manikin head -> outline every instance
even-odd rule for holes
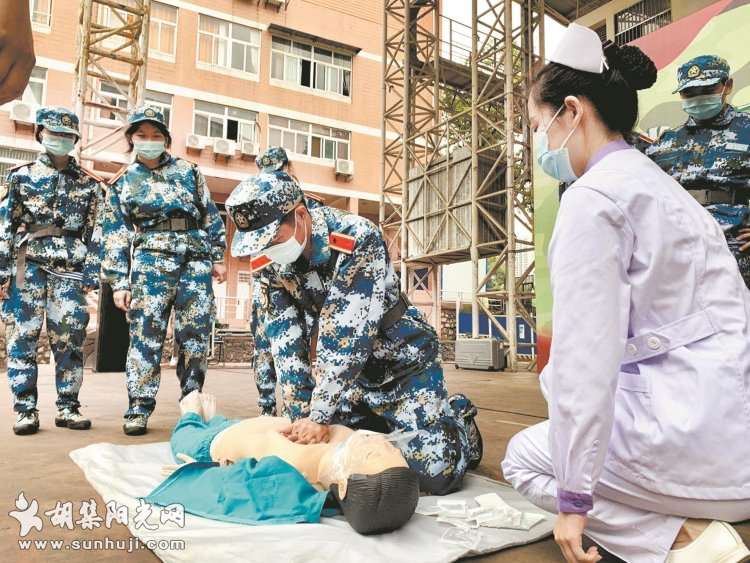
[[[400,450],[390,443],[384,435],[360,430],[354,432],[349,438],[328,451],[321,459],[319,469],[319,480],[322,485],[329,488],[341,507],[347,520],[356,531],[365,535],[389,532],[398,529],[407,523],[415,511],[419,495],[419,479],[417,474],[409,468]]]

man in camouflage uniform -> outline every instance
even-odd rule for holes
[[[202,174],[195,164],[169,154],[166,149],[171,140],[162,112],[156,108],[145,106],[134,110],[128,116],[129,130],[125,133],[137,154],[136,160],[116,174],[111,181],[102,222],[105,252],[102,264],[103,277],[111,284],[116,305],[127,311],[130,328],[130,345],[126,366],[129,407],[125,414],[124,432],[129,435],[145,434],[148,416],[153,412],[160,379],[160,360],[170,312],[175,309],[175,335],[179,352],[177,371],[183,397],[191,391],[202,388],[207,368],[208,343],[215,309],[211,275],[223,283],[226,273],[223,263],[225,247],[225,228]],[[157,130],[162,133],[161,140],[138,141],[145,130],[154,135]]]
[[[261,322],[260,318],[262,314],[263,300],[262,294],[265,290],[260,278],[256,276],[253,286],[252,309],[250,326],[254,341],[253,366],[255,373],[255,381],[258,392],[258,405],[261,411],[261,416],[277,416],[276,393],[277,379],[270,346],[265,333],[265,322]]]
[[[477,411],[465,397],[448,398],[441,365],[437,335],[421,313],[400,293],[398,279],[391,264],[381,232],[367,219],[334,208],[313,204],[304,196],[298,184],[283,169],[288,160],[283,149],[271,148],[259,161],[261,173],[242,182],[228,198],[226,206],[238,229],[231,244],[234,256],[254,256],[253,268],[261,271],[263,305],[261,314],[286,408],[293,422],[288,431],[290,439],[306,444],[326,441],[329,425],[335,423],[385,432],[412,432],[399,445],[410,467],[420,475],[422,489],[437,495],[457,490],[468,467],[478,463],[479,432],[472,420]]]
[[[3,318],[7,324],[8,375],[18,419],[14,427],[15,434],[33,434],[40,428],[37,407],[37,344],[45,315],[50,347],[55,359],[57,398],[56,426],[78,429],[90,429],[90,421],[81,415],[78,397],[83,377],[83,349],[89,317],[86,307],[85,293],[97,288],[99,283],[99,241],[95,233],[97,209],[103,195],[103,187],[99,178],[79,165],[70,154],[79,138],[78,117],[66,108],[44,107],[37,110],[35,136],[45,149],[35,161],[13,168],[3,189],[0,207],[0,283],[3,296]]]
[[[750,115],[739,112],[727,101],[733,85],[728,64],[723,58],[706,55],[694,58],[678,68],[678,88],[688,119],[682,127],[665,132],[644,152],[695,197],[719,222],[724,230],[729,246],[736,258],[746,285],[750,288],[750,245],[746,243],[750,238],[750,210],[748,206],[750,199]]]

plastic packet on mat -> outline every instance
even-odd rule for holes
[[[452,528],[447,530],[442,536],[440,540],[443,543],[458,545],[471,550],[477,550],[482,540],[482,534],[478,530],[466,529]]]
[[[437,505],[441,510],[441,516],[458,517],[465,518],[467,515],[467,502],[464,500],[456,500],[440,499],[437,501]]]

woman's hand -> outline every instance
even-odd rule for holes
[[[736,238],[736,240],[741,242],[746,241],[750,241],[750,228],[739,229],[739,234]],[[746,242],[739,248],[740,252],[746,252],[750,247],[750,242]]]
[[[226,280],[226,276],[227,270],[225,265],[221,263],[214,263],[212,269],[212,275],[218,283],[222,283]]]
[[[114,303],[117,308],[127,312],[129,309],[131,301],[131,292],[128,290],[120,290],[113,292],[113,297]]]
[[[567,563],[595,563],[602,559],[598,552],[598,548],[592,546],[587,552],[583,552],[582,542],[583,532],[588,518],[584,514],[566,513],[559,513],[556,522],[554,530],[554,537],[556,542],[560,548]]]

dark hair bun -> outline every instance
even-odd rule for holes
[[[613,43],[609,42],[605,46],[605,54],[608,64],[621,73],[623,77],[635,90],[640,90],[648,88],[655,83],[657,76],[657,70],[655,65],[651,59],[638,47],[627,45],[620,47]]]

